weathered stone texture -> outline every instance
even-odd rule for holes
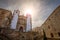
[[[27,19],[24,15],[20,15],[18,18],[17,27],[16,25],[16,30],[21,31],[25,31],[26,33],[26,24],[27,26],[26,22],[27,24]]]
[[[12,15],[11,11],[10,11],[0,8],[0,28],[4,28],[9,27],[11,22],[12,16]]]
[[[53,38],[51,37],[55,38],[60,39],[60,6],[56,8],[53,12],[47,19],[41,27],[42,27],[45,33],[47,38]]]

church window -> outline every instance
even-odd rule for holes
[[[49,22],[51,20],[49,17]]]
[[[37,40],[37,37],[35,37],[34,40]]]
[[[53,33],[51,33],[51,37],[54,37]]]
[[[24,36],[21,37],[24,38]]]
[[[47,27],[50,29],[50,26]]]
[[[1,33],[1,28],[0,31]]]
[[[59,37],[60,35],[60,33],[58,32]]]

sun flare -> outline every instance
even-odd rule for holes
[[[32,9],[25,9],[24,14],[24,15],[28,14],[32,15]]]

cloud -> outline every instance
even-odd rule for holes
[[[41,26],[41,25],[48,17],[59,4],[60,6],[60,0],[0,0],[0,8],[8,9],[9,10],[13,11],[14,9],[18,9],[22,10],[23,12],[22,8],[23,10],[23,6],[24,8],[26,5],[33,6],[33,7],[35,11],[33,16],[32,14],[33,18],[32,16],[32,21],[33,27],[40,26]],[[24,5],[25,3],[25,6]]]

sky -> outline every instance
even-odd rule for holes
[[[32,15],[31,13],[32,17],[32,28],[39,27],[42,25],[49,16],[60,4],[60,0],[0,0],[0,8],[2,8],[12,11],[12,14],[14,10],[19,9],[21,14],[24,14],[24,11],[27,9],[31,9],[32,11]]]

